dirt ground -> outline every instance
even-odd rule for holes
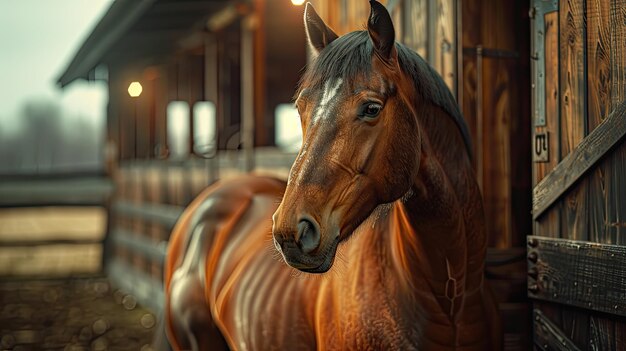
[[[59,280],[22,280],[0,281],[0,350],[136,350],[146,351],[151,350],[149,345],[157,322],[156,317],[149,311],[137,305],[134,297],[112,289],[106,278],[80,278]]]

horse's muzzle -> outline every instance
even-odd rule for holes
[[[307,218],[300,220],[297,226],[297,233],[294,235],[283,235],[279,233],[274,233],[274,243],[277,249],[282,255],[286,263],[295,268],[302,271],[312,273],[324,273],[332,266],[337,247],[338,241],[334,240],[323,246],[319,226],[314,220]]]

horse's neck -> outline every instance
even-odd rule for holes
[[[437,133],[446,133],[445,126],[440,125],[424,127],[434,133],[424,138],[419,172],[411,190],[403,199],[396,201],[389,217],[392,232],[391,245],[398,270],[408,281],[412,281],[418,290],[430,289],[437,298],[442,312],[455,316],[462,306],[462,296],[479,290],[482,283],[482,265],[485,249],[485,239],[482,206],[478,189],[474,180],[471,166],[464,154],[460,159],[458,153],[452,153],[447,150],[459,150],[450,146],[450,141],[462,143],[457,134],[445,140]]]

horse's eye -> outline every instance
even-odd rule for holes
[[[365,104],[364,104],[362,108],[362,113],[359,115],[365,119],[373,119],[377,117],[382,109],[382,105],[377,103],[370,102]]]

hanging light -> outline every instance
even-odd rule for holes
[[[141,84],[139,82],[135,81],[134,81],[132,82],[131,82],[128,88],[128,92],[131,97],[139,97],[141,94],[143,89]]]
[[[292,4],[298,6],[302,5],[305,1],[306,0],[291,0]]]

